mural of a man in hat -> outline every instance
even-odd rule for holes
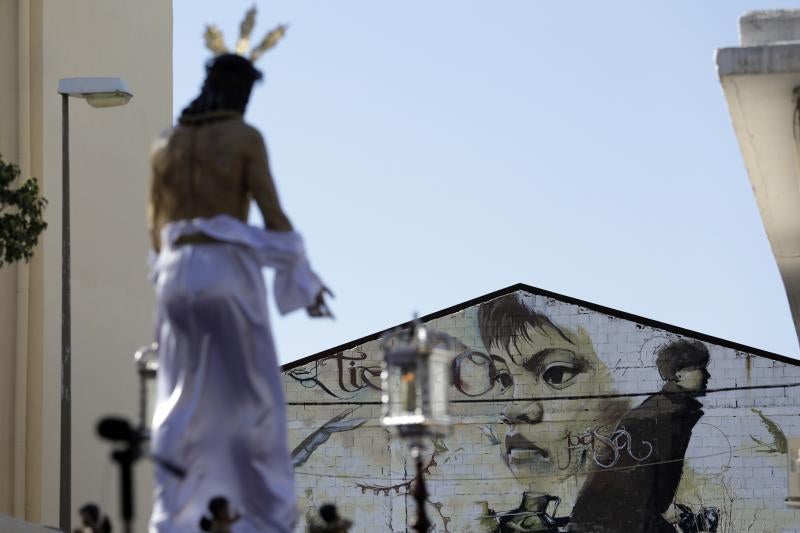
[[[657,351],[656,365],[661,376],[666,382],[661,391],[649,397],[638,406],[630,410],[617,425],[617,430],[624,429],[633,445],[648,448],[646,453],[624,454],[613,467],[605,468],[595,465],[581,489],[572,512],[568,531],[586,533],[674,533],[677,529],[663,516],[672,503],[683,473],[684,459],[694,426],[703,415],[702,405],[697,398],[704,395],[710,375],[707,370],[709,351],[700,341],[682,339],[669,343]]]

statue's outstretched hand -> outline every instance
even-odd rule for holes
[[[335,318],[332,312],[325,301],[325,294],[332,298],[334,297],[333,293],[326,287],[324,285],[317,295],[314,303],[310,306],[306,308],[307,312],[310,317],[317,318],[327,317],[332,319]]]

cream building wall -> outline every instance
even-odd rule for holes
[[[0,0],[0,152],[5,160],[19,164],[25,176],[37,176],[49,203],[45,217],[49,225],[31,264],[6,266],[0,269],[0,428],[0,512],[37,523],[57,524],[59,504],[59,423],[61,327],[61,97],[55,92],[60,77],[115,76],[125,78],[135,97],[122,108],[94,109],[81,100],[70,99],[72,263],[72,509],[87,501],[97,501],[116,514],[117,474],[108,461],[110,446],[97,440],[93,431],[97,420],[107,414],[137,415],[137,384],[130,354],[151,339],[152,293],[146,279],[147,237],[144,214],[148,175],[147,160],[150,141],[172,122],[172,9],[170,0],[103,0]],[[141,526],[150,508],[150,466],[141,462],[137,471],[138,514]]]
[[[0,355],[0,427],[7,428],[13,427],[14,401],[14,365],[16,314],[16,278],[18,270],[15,266],[0,268]],[[2,75],[0,79],[0,137],[0,155],[16,157],[18,151],[17,126],[15,76]],[[4,74],[10,72],[16,74],[16,6],[4,0],[0,5],[0,68]],[[13,505],[13,461],[14,431],[2,431],[0,435],[0,511],[8,511]]]

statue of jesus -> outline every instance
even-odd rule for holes
[[[246,17],[237,53],[220,53],[207,65],[207,75],[199,96],[184,109],[177,124],[154,148],[151,159],[152,176],[148,216],[154,258],[151,273],[156,293],[156,335],[159,346],[159,368],[152,431],[152,453],[187,471],[183,479],[157,465],[154,508],[150,523],[151,533],[195,533],[210,500],[223,496],[240,517],[233,527],[234,533],[291,533],[296,517],[292,460],[288,449],[284,397],[268,316],[262,267],[275,268],[274,293],[281,314],[304,307],[312,317],[330,316],[324,297],[328,291],[310,267],[301,240],[281,206],[270,171],[264,140],[258,130],[242,120],[254,85],[263,75],[253,64],[254,56],[272,46],[284,32],[283,26],[270,33],[249,58],[243,57],[255,13],[253,9]],[[265,222],[266,230],[246,224],[251,199],[257,204]],[[210,27],[206,36],[217,52],[225,52],[217,31]]]

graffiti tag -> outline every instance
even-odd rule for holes
[[[573,435],[568,430],[566,437],[568,456],[571,457],[573,451],[584,452],[588,454],[596,465],[601,468],[610,468],[615,466],[621,458],[625,454],[638,463],[644,461],[650,457],[653,451],[653,446],[650,442],[642,440],[637,447],[639,453],[633,451],[634,440],[631,435],[624,427],[620,427],[610,434],[606,435],[602,433],[603,426],[584,433]]]
[[[351,399],[360,391],[364,389],[381,390],[380,379],[381,367],[361,364],[367,360],[367,353],[359,351],[350,355],[340,352],[316,362],[312,368],[298,368],[288,371],[287,375],[306,388],[318,387],[330,396],[340,399]],[[337,370],[337,376],[335,384],[322,382],[322,368],[330,362],[334,362]]]

